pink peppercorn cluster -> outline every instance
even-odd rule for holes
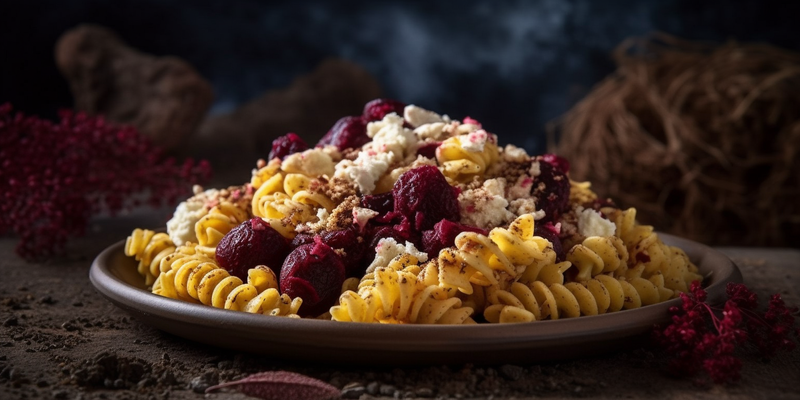
[[[716,383],[732,382],[739,379],[742,362],[735,352],[748,342],[755,344],[764,357],[770,357],[781,351],[792,351],[796,346],[796,341],[800,339],[800,330],[794,327],[796,308],[787,308],[779,294],[772,295],[767,310],[762,313],[758,311],[758,297],[743,284],[729,283],[726,289],[728,299],[721,310],[711,306],[705,302],[707,293],[696,280],[691,286],[690,293],[681,293],[682,306],[670,308],[672,323],[665,327],[659,327],[655,332],[655,340],[670,356],[669,371],[677,375],[694,375],[702,370]]]
[[[195,162],[189,158],[180,164],[173,159],[164,157],[161,150],[131,127],[119,127],[108,123],[101,117],[91,117],[81,113],[62,111],[58,123],[13,112],[11,104],[2,104],[0,108],[0,235],[15,234],[21,237],[15,251],[25,259],[39,259],[58,253],[70,237],[83,234],[90,216],[104,211],[112,214],[137,203],[129,201],[133,196],[146,193],[145,202],[153,206],[172,204],[189,192],[193,184],[205,182],[210,176],[212,167],[205,161]]]

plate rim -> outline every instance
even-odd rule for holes
[[[467,351],[487,354],[490,358],[493,351],[500,358],[514,358],[512,352],[518,350],[555,350],[552,356],[542,355],[540,359],[558,359],[558,348],[566,356],[572,346],[583,346],[589,341],[610,343],[639,336],[650,326],[668,321],[668,308],[681,304],[679,298],[640,308],[593,316],[512,324],[488,324],[444,326],[440,325],[398,325],[338,322],[326,320],[274,317],[220,309],[163,297],[133,286],[114,273],[112,263],[122,255],[134,266],[136,261],[124,255],[124,239],[105,248],[92,262],[89,277],[95,288],[111,302],[151,326],[188,339],[218,346],[267,354],[282,354],[300,345],[319,352],[302,357],[313,361],[330,360],[330,356],[356,350],[373,354],[398,354],[415,364],[420,361],[455,355]],[[711,276],[711,283],[706,288],[710,303],[721,303],[725,297],[725,285],[729,282],[742,282],[742,276],[737,266],[724,254],[700,243],[658,232],[664,242],[700,257],[692,260],[703,270],[711,263],[719,264],[711,271],[720,273]],[[198,336],[201,332],[215,332],[221,329],[225,335],[224,341]],[[370,363],[371,357],[363,357],[357,361]],[[245,347],[240,339],[249,340]],[[277,344],[288,348],[272,348]]]

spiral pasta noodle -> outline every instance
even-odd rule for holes
[[[702,280],[702,276],[698,273],[697,267],[691,263],[684,251],[676,247],[669,246],[662,242],[651,226],[636,224],[636,211],[633,207],[626,210],[610,209],[607,213],[617,227],[617,236],[622,240],[629,252],[629,261],[627,267],[617,276],[624,276],[630,279],[638,277],[649,279],[653,276],[659,274],[663,275],[665,279],[665,287],[674,291],[686,292],[691,282],[695,280]]]
[[[186,262],[175,264],[173,269],[162,274],[157,285],[154,285],[154,293],[170,298],[209,305],[217,308],[276,316],[285,316],[296,317],[303,300],[298,298],[292,299],[287,294],[280,294],[277,288],[277,279],[270,268],[261,266],[248,270],[248,282],[244,283],[240,278],[231,275],[212,261],[195,258]]]
[[[553,283],[548,285],[540,280],[527,285],[515,281],[509,290],[491,288],[487,294],[487,306],[483,314],[487,321],[503,323],[516,322],[527,322],[544,319],[574,318],[582,315],[588,316],[651,305],[671,298],[672,292],[668,290],[662,290],[653,282],[638,277],[631,281],[615,278],[609,275],[598,275],[592,279],[582,282]]]
[[[449,138],[442,143],[437,150],[436,157],[445,176],[455,182],[467,182],[478,176],[482,176],[491,165],[496,162],[499,157],[499,151],[496,144],[487,141],[480,150],[473,150],[468,145],[469,140],[469,135],[460,135]]]
[[[172,241],[166,233],[157,233],[153,231],[140,229],[136,228],[126,240],[124,251],[127,256],[132,256],[139,262],[137,270],[145,279],[146,285],[151,285],[160,274],[160,261],[175,251],[175,246]]]
[[[214,207],[195,224],[195,231],[198,241],[197,250],[211,257],[214,256],[217,245],[225,235],[238,225],[245,221],[249,218],[247,211],[240,208],[232,203],[226,202],[222,202]]]
[[[318,181],[300,173],[286,173],[280,170],[280,163],[272,162],[266,166],[255,172],[250,182],[256,190],[252,200],[252,211],[253,215],[264,218],[275,229],[285,237],[292,238],[296,235],[295,228],[301,224],[314,222],[318,219],[317,210],[324,208],[328,213],[335,208],[335,204],[329,197],[317,190],[310,190],[314,184],[320,185]]]
[[[471,317],[473,310],[467,307],[461,307],[461,299],[452,296],[441,287],[434,285],[425,285],[416,278],[420,266],[413,265],[401,270],[397,270],[391,267],[381,267],[374,270],[370,279],[362,280],[358,292],[347,290],[339,297],[339,305],[332,307],[330,311],[332,319],[338,321],[395,323],[448,324],[461,324],[474,323]]]
[[[615,236],[605,237],[594,236],[586,238],[583,242],[572,247],[566,255],[566,259],[576,267],[578,272],[575,280],[579,282],[584,282],[601,273],[615,272],[622,266],[627,265],[628,256],[628,252],[622,240]]]

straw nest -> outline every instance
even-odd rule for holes
[[[636,206],[640,222],[655,225],[657,229],[713,245],[800,246],[800,162],[797,157],[800,140],[800,55],[767,45],[730,43],[718,46],[683,40],[663,34],[625,40],[613,53],[618,69],[564,116],[549,125],[551,150],[568,158],[572,163],[571,176],[573,180],[590,180],[595,191],[614,200],[622,206]]]

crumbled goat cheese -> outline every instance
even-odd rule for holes
[[[448,121],[444,118],[436,113],[414,105],[407,105],[404,110],[404,118],[409,124],[415,128],[426,124],[437,123],[443,123]]]
[[[198,243],[198,241],[195,230],[195,225],[201,218],[207,214],[209,209],[205,205],[205,200],[200,198],[201,194],[180,203],[177,207],[172,217],[167,223],[167,231],[170,238],[176,246],[181,246],[188,242]],[[216,190],[210,190],[203,193],[210,195]]]
[[[414,129],[415,134],[419,140],[429,139],[433,140],[440,141],[447,137],[447,133],[445,131],[446,124],[441,122],[436,122],[434,123],[424,124]]]
[[[367,268],[366,273],[372,273],[375,269],[388,266],[388,265],[394,258],[404,254],[408,254],[417,258],[420,264],[428,260],[428,254],[415,248],[413,243],[406,241],[405,245],[401,245],[393,238],[385,238],[380,240],[375,249],[376,255],[374,260]]]
[[[511,200],[509,203],[508,210],[517,216],[520,216],[526,214],[532,214],[535,220],[539,220],[545,217],[545,213],[544,210],[536,210],[534,198],[518,198],[520,199]]]
[[[371,218],[373,218],[379,214],[378,212],[368,208],[359,207],[355,207],[352,212],[353,216],[353,222],[359,226],[359,230],[363,231],[366,225]]]
[[[578,230],[581,235],[586,237],[597,236],[607,237],[615,234],[616,227],[613,222],[602,217],[600,213],[592,209],[587,208],[579,212],[578,219]]]
[[[505,198],[504,187],[506,182],[502,179],[489,179],[484,182],[482,186],[475,189],[469,189],[462,192],[458,197],[459,206],[461,211],[461,223],[486,229],[490,229],[497,226],[501,226],[515,217],[507,208],[509,204]]]
[[[377,180],[387,171],[394,157],[394,153],[386,153],[369,151],[361,151],[356,159],[352,161],[348,160],[343,160],[335,166],[336,171],[335,176],[350,180],[356,184],[363,195],[371,194],[375,188]]]
[[[395,154],[392,162],[399,161],[406,157],[409,153],[416,150],[416,146],[418,139],[412,130],[404,127],[404,119],[395,113],[389,113],[380,121],[374,121],[367,124],[367,135],[372,138],[372,142],[366,145],[363,151],[369,151],[370,149],[376,152],[391,153]]]
[[[516,183],[507,190],[507,197],[509,200],[513,200],[525,198],[531,198],[531,191],[533,183],[533,178],[526,175],[522,175],[517,179]]]
[[[510,144],[505,146],[503,153],[503,157],[504,161],[511,162],[520,163],[527,162],[531,159],[524,149]]]
[[[322,149],[314,148],[298,153],[291,154],[285,158],[280,168],[287,173],[300,173],[309,176],[324,176],[332,177],[334,172],[334,162],[330,155]]]
[[[489,136],[485,130],[480,129],[463,136],[459,137],[462,149],[471,152],[483,152],[486,143]]]
[[[535,162],[532,162],[530,167],[528,171],[528,174],[533,177],[539,176],[541,173],[540,167],[540,163],[537,161],[533,161]]]

